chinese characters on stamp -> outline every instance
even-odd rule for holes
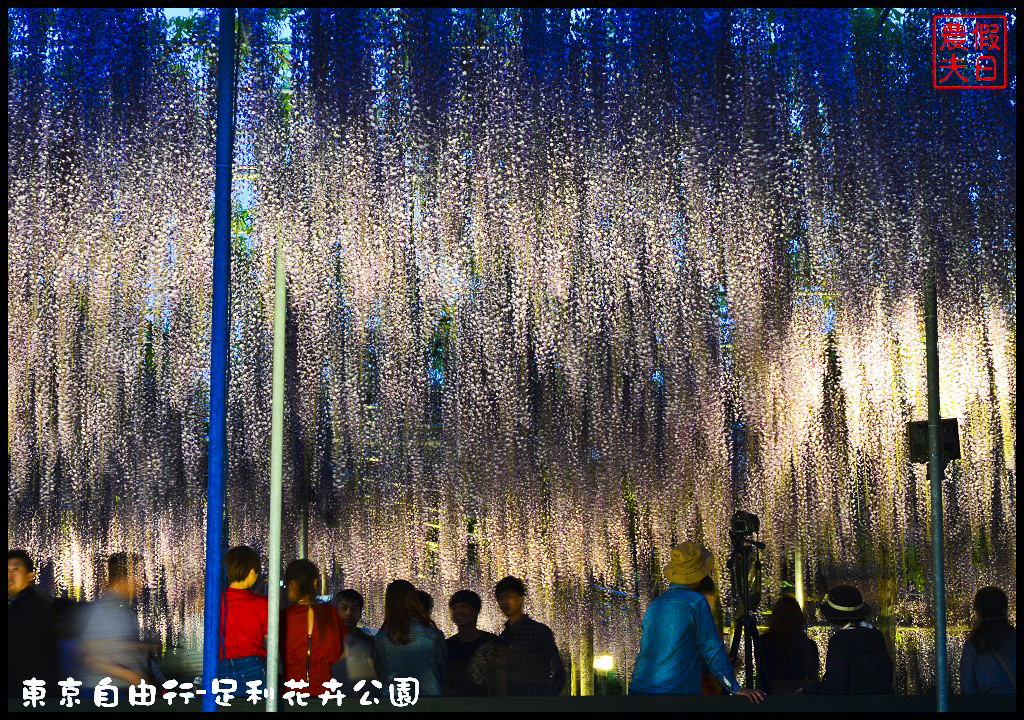
[[[1002,15],[975,15],[934,15],[932,23],[933,62],[933,87],[937,89],[1005,89],[1007,85],[1007,57],[1006,42],[1007,18]]]

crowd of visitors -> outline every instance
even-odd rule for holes
[[[476,627],[484,601],[468,588],[452,594],[447,607],[457,633],[446,639],[432,618],[433,598],[404,579],[395,580],[385,588],[383,625],[376,631],[361,626],[364,597],[351,587],[335,593],[332,602],[320,602],[320,573],[315,563],[299,558],[288,565],[283,578],[288,598],[280,619],[281,682],[305,681],[315,694],[324,683],[372,681],[380,689],[400,678],[416,678],[420,696],[552,696],[565,692],[566,672],[551,629],[524,613],[527,590],[522,580],[509,576],[494,587],[494,599],[506,620],[498,635]],[[643,617],[640,645],[629,690],[631,694],[736,694],[760,703],[766,694],[893,694],[893,664],[883,634],[868,621],[872,611],[857,588],[845,584],[830,589],[818,608],[833,630],[827,646],[824,676],[819,678],[818,646],[807,636],[803,611],[794,597],[782,596],[773,605],[766,632],[760,637],[759,689],[741,687],[724,642],[721,601],[712,577],[713,554],[695,542],[675,546],[663,571],[669,588],[652,601]],[[139,590],[130,555],[118,552],[107,560],[107,582],[98,599],[79,609],[72,624],[65,603],[50,600],[36,590],[34,562],[23,549],[8,552],[8,697],[20,698],[26,679],[44,680],[52,694],[58,679],[74,676],[87,687],[104,682],[124,689],[145,679],[162,681],[139,636],[137,614],[130,608]],[[227,587],[221,599],[222,629],[218,677],[235,679],[241,689],[256,680],[265,685],[268,624],[268,597],[253,591],[260,576],[260,558],[252,548],[232,547],[225,559]],[[974,597],[975,625],[964,645],[959,666],[962,694],[1015,693],[1016,634],[1008,619],[1008,598],[1001,589],[985,586]],[[54,630],[76,637],[69,647]]]

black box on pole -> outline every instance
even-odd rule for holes
[[[910,459],[912,463],[927,463],[929,458],[928,421],[915,421],[907,424],[907,436],[910,453]],[[960,449],[958,423],[957,418],[941,419],[941,427],[943,458],[946,462],[961,458]]]

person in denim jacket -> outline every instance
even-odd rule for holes
[[[631,694],[666,694],[701,695],[701,659],[727,693],[741,695],[753,702],[762,702],[764,695],[760,690],[740,687],[728,662],[726,649],[715,625],[708,601],[696,588],[714,570],[712,553],[693,541],[673,547],[670,561],[662,571],[671,584],[666,591],[653,600],[644,615],[640,650],[637,656],[633,678],[629,690]]]
[[[419,683],[419,696],[439,696],[443,694],[444,670],[447,660],[447,649],[444,636],[429,617],[413,585],[406,580],[394,580],[385,590],[385,620],[380,630],[375,636],[372,656],[378,679],[386,688],[398,678],[416,678]]]

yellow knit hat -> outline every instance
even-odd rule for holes
[[[685,542],[672,548],[670,562],[663,567],[664,576],[671,582],[681,584],[695,584],[706,576],[710,575],[713,569],[713,554],[696,542]]]

